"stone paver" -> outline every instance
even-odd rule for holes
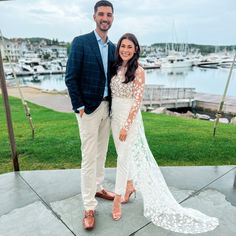
[[[0,175],[0,200],[1,204],[0,213],[0,236],[23,236],[28,235],[32,236],[71,235],[124,236],[133,235],[137,236],[176,235],[182,235],[159,228],[148,221],[143,215],[142,196],[137,191],[137,197],[122,207],[123,216],[121,220],[117,222],[112,220],[111,215],[112,202],[98,199],[98,204],[96,216],[96,227],[93,231],[89,232],[84,231],[81,224],[83,209],[80,190],[80,170],[73,170],[30,171],[24,171],[17,173],[11,173]],[[219,236],[223,235],[232,236],[236,234],[236,166],[220,166],[214,167],[207,166],[205,167],[162,167],[161,169],[169,187],[177,201],[183,201],[182,205],[186,207],[192,207],[201,211],[209,215],[218,217],[220,221],[220,226],[214,231],[198,235],[209,235]],[[106,169],[105,188],[113,190],[115,181],[115,168]],[[191,196],[194,192],[199,194]]]

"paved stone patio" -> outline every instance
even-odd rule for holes
[[[89,235],[104,236],[156,236],[183,235],[178,233],[174,233],[160,228],[149,222],[143,215],[143,207],[141,194],[137,191],[137,197],[130,202],[122,207],[123,215],[121,220],[117,222],[112,220],[111,215],[112,202],[101,199],[98,199],[98,204],[96,216],[96,226],[94,230],[88,232],[83,229],[82,222],[83,209],[80,190],[80,170],[73,170],[28,171],[23,171],[16,173],[9,173],[0,175],[0,236],[68,236],[72,235],[83,236]],[[161,170],[174,196],[183,206],[192,207],[212,216],[218,217],[220,221],[220,225],[214,231],[198,235],[231,236],[236,236],[236,166],[205,166],[203,167],[162,167]],[[114,190],[115,172],[115,168],[106,169],[105,187],[110,190]]]

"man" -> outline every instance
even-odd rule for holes
[[[110,200],[114,200],[114,193],[104,190],[101,184],[104,178],[105,160],[107,152],[110,130],[109,105],[111,101],[110,82],[110,68],[114,60],[115,47],[108,39],[107,34],[113,22],[113,5],[108,1],[99,1],[95,4],[93,17],[96,24],[96,29],[92,32],[75,38],[72,43],[72,46],[67,65],[65,81],[69,92],[73,108],[76,113],[80,132],[82,157],[81,170],[81,190],[85,213],[83,221],[83,225],[85,229],[92,229],[95,225],[95,210],[97,203],[95,196],[104,198]]]

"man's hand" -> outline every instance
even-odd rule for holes
[[[84,109],[81,109],[79,112],[80,117],[82,118],[82,117],[84,113]]]
[[[123,128],[120,130],[119,139],[119,140],[124,142],[126,140],[127,136],[127,130]]]

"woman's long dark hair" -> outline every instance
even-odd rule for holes
[[[135,53],[131,59],[127,62],[127,70],[125,75],[125,79],[124,83],[128,83],[134,80],[135,76],[135,72],[138,67],[138,61],[140,53],[140,47],[137,39],[134,35],[130,33],[126,33],[120,38],[117,45],[116,52],[115,57],[116,55],[115,63],[114,63],[112,71],[113,71],[113,75],[116,75],[117,73],[118,68],[122,65],[123,60],[121,58],[119,54],[119,50],[121,45],[122,40],[127,39],[133,42],[135,47]]]

